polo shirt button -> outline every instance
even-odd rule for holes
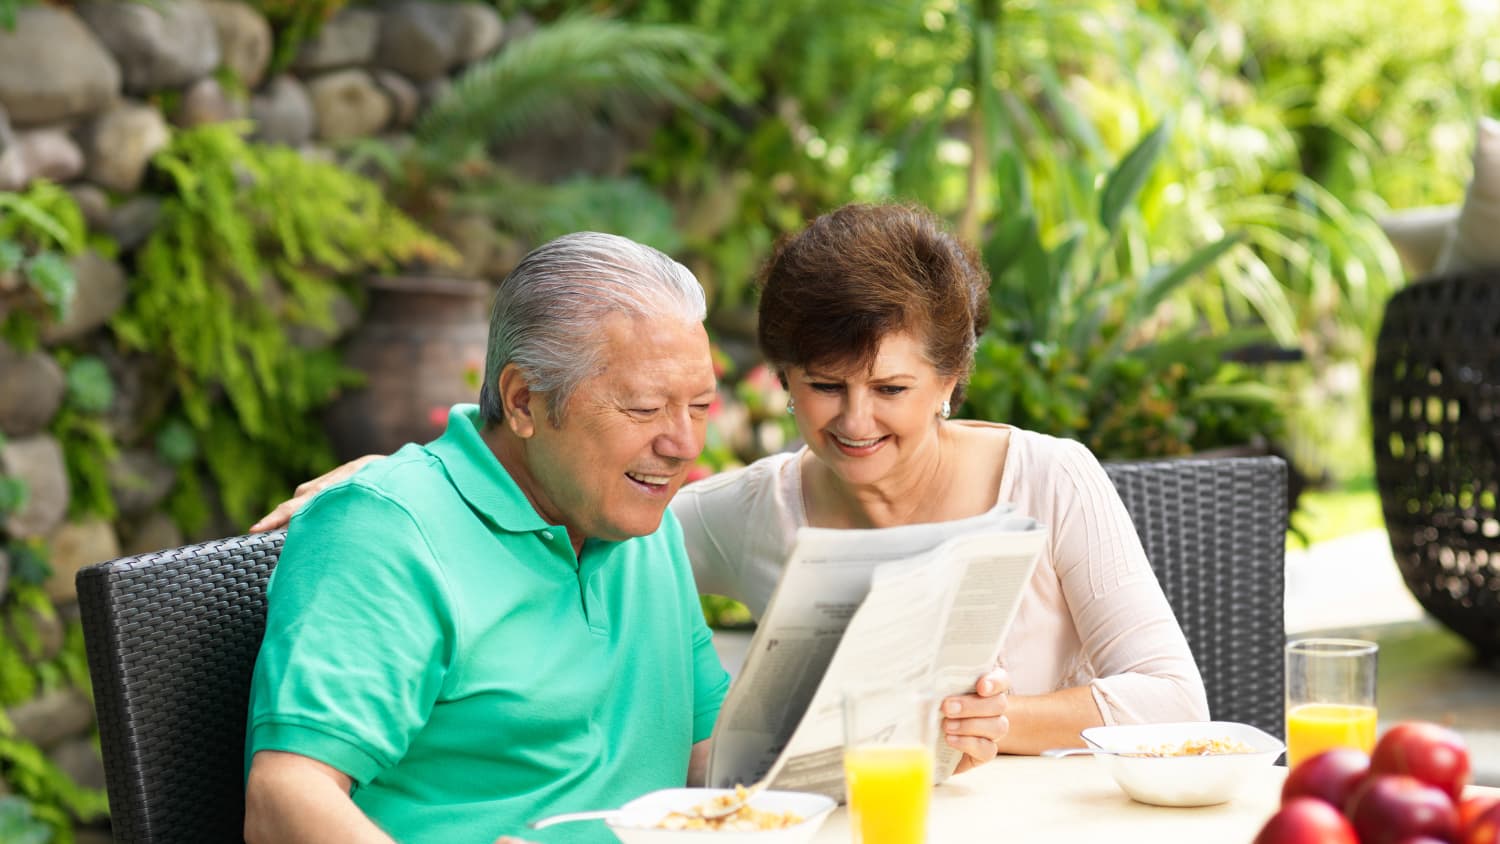
[[[551,531],[543,531],[541,535],[547,541],[552,541],[554,537]]]

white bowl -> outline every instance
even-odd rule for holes
[[[1254,770],[1272,765],[1286,748],[1280,740],[1250,725],[1233,722],[1211,721],[1093,727],[1083,730],[1081,736],[1090,747],[1127,753],[1164,746],[1180,745],[1189,740],[1225,739],[1240,742],[1251,748],[1249,753],[1155,757],[1099,755],[1095,757],[1129,796],[1137,801],[1154,805],[1180,807],[1213,805],[1229,801],[1241,785],[1254,775]]]
[[[808,844],[836,805],[829,797],[812,793],[788,791],[764,791],[752,799],[751,806],[757,810],[780,813],[791,811],[805,819],[800,823],[786,828],[756,831],[672,830],[653,828],[672,812],[687,812],[733,790],[708,788],[680,788],[654,791],[625,804],[616,815],[607,820],[607,825],[623,844],[684,844],[688,842],[717,842],[721,844]]]

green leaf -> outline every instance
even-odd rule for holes
[[[65,251],[71,251],[75,245],[73,237],[63,223],[43,209],[40,204],[23,195],[0,193],[0,209],[8,209],[18,218],[44,234]]]
[[[40,584],[46,581],[52,574],[52,568],[45,555],[45,551],[37,544],[30,542],[14,542],[7,547],[11,562],[13,579],[22,583]]]
[[[1142,281],[1139,292],[1131,307],[1131,321],[1143,319],[1151,315],[1166,297],[1205,269],[1211,266],[1230,249],[1240,242],[1240,234],[1234,233],[1201,248],[1180,264],[1153,268]]]
[[[20,244],[10,240],[0,240],[0,273],[7,272],[19,268],[24,260],[25,254]]]
[[[29,496],[29,490],[23,479],[0,475],[0,514],[18,511],[24,507]]]
[[[465,71],[452,86],[423,116],[414,130],[420,144],[435,152],[452,150],[476,142],[495,142],[514,138],[537,128],[575,125],[601,111],[628,120],[640,106],[667,103],[692,108],[691,89],[707,80],[727,89],[730,84],[713,68],[710,58],[714,41],[706,34],[687,27],[638,24],[592,17],[571,17],[548,24]]]
[[[107,409],[114,400],[114,385],[113,380],[105,364],[98,357],[84,356],[76,360],[69,366],[66,374],[67,398],[71,405],[81,411],[88,413],[100,413]]]
[[[992,278],[997,279],[1014,265],[1028,245],[1027,240],[1028,236],[1034,239],[1037,233],[1034,219],[1026,212],[1005,215],[995,227],[983,246],[982,254]]]
[[[1121,160],[1117,166],[1108,176],[1100,199],[1099,220],[1112,239],[1121,216],[1125,209],[1133,205],[1154,168],[1165,146],[1169,134],[1168,125],[1164,121],[1147,133]]]
[[[173,465],[183,465],[196,458],[199,449],[196,436],[192,428],[184,420],[173,418],[163,424],[156,436],[156,450],[161,457]]]
[[[50,251],[44,251],[25,261],[24,272],[30,285],[52,309],[54,318],[60,320],[66,317],[76,293],[77,281],[72,268],[62,256]]]

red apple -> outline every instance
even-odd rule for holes
[[[1371,757],[1370,774],[1399,774],[1411,776],[1445,791],[1455,803],[1459,800],[1470,773],[1469,755],[1462,738],[1452,730],[1429,722],[1403,722],[1392,727],[1379,740]]]
[[[1319,798],[1338,808],[1345,806],[1349,797],[1365,776],[1369,768],[1369,758],[1358,749],[1340,748],[1323,752],[1304,761],[1294,768],[1286,778],[1282,791],[1282,805],[1296,797],[1303,796]]]
[[[1456,839],[1463,844],[1497,844],[1500,840],[1500,801],[1484,810],[1464,825],[1461,838]]]
[[[1295,797],[1285,803],[1281,809],[1270,818],[1254,840],[1254,844],[1360,844],[1352,825],[1338,810],[1323,800],[1310,797]]]
[[[1465,798],[1459,803],[1458,808],[1461,832],[1473,826],[1477,819],[1490,808],[1500,804],[1500,797],[1485,795],[1478,795]]]
[[[1445,791],[1410,776],[1372,773],[1354,791],[1345,810],[1363,844],[1393,844],[1407,838],[1427,836],[1451,842],[1458,833],[1458,812]]]

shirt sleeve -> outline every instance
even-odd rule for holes
[[[692,637],[693,703],[692,743],[710,738],[730,683],[729,673],[722,666],[712,640],[712,633],[706,623],[687,561],[675,550],[673,562],[680,573],[677,586],[681,599],[687,629]],[[677,541],[684,535],[675,500],[673,509],[664,526],[674,548],[681,548]]]
[[[719,508],[726,497],[721,476],[696,482],[679,490],[670,503],[670,509],[680,524],[685,548],[697,589],[700,593],[724,595],[735,597],[729,557],[723,546],[724,537],[717,535],[713,527],[718,524]]]
[[[268,589],[267,627],[252,679],[246,754],[246,767],[258,750],[290,751],[326,763],[363,785],[402,758],[414,735],[428,719],[456,650],[454,626],[446,586],[422,532],[404,507],[372,488],[355,481],[325,491],[294,518]]]
[[[1081,443],[1066,442],[1057,456],[1058,481],[1053,556],[1079,640],[1097,678],[1089,685],[1106,724],[1206,720],[1209,715],[1204,685],[1185,638],[1148,561],[1124,504],[1098,461]]]

